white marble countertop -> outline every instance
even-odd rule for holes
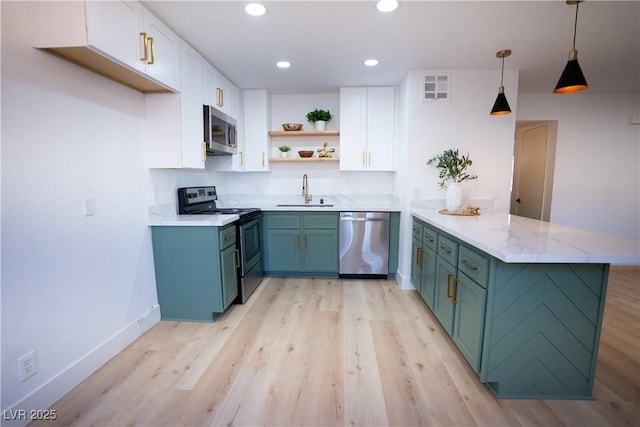
[[[265,211],[328,211],[332,212],[343,211],[382,211],[397,212],[401,211],[399,198],[391,196],[356,195],[352,196],[336,195],[313,195],[313,199],[309,205],[305,205],[301,195],[233,195],[229,196],[220,196],[215,206],[222,208],[258,208]],[[164,204],[149,207],[149,226],[223,226],[239,219],[238,215],[178,215],[176,204]],[[318,206],[322,198],[325,206]],[[279,205],[300,205],[298,206],[277,206]]]
[[[413,208],[410,214],[505,262],[514,263],[599,263],[625,265],[640,265],[640,242],[615,236],[560,225],[502,213],[483,213],[478,216],[460,216],[444,215],[432,210]]]

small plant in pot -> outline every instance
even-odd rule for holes
[[[329,110],[317,109],[311,111],[306,114],[306,118],[308,122],[315,124],[317,130],[324,130],[327,122],[331,120],[333,116],[331,114]]]
[[[285,158],[288,156],[288,152],[291,151],[291,147],[287,145],[282,145],[278,147],[279,151],[280,151],[281,157]]]
[[[446,205],[448,213],[454,213],[462,207],[462,191],[458,184],[464,181],[478,179],[477,175],[470,174],[467,170],[473,163],[470,159],[468,155],[459,155],[459,149],[449,149],[427,161],[427,165],[435,165],[439,170],[439,179],[440,177],[439,187],[447,189],[446,198]]]

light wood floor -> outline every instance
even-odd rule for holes
[[[112,426],[138,425],[155,426],[263,425],[286,426],[320,426],[343,425],[372,426],[471,426],[640,425],[640,268],[612,268],[597,370],[594,401],[498,400],[483,386],[415,291],[401,291],[393,281],[374,281],[276,278],[266,279],[247,304],[234,307],[213,324],[161,322],[55,404],[59,420],[45,425]]]

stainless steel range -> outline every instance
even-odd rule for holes
[[[236,228],[236,242],[239,253],[239,265],[237,265],[237,273],[239,289],[237,303],[245,303],[259,285],[264,277],[262,258],[261,210],[256,208],[220,208],[216,207],[217,194],[215,186],[205,187],[187,187],[178,189],[178,214],[182,215],[189,214],[237,214],[240,218],[235,222]]]

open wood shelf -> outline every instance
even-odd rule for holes
[[[340,158],[334,157],[328,158],[312,157],[308,158],[304,158],[298,157],[300,158],[270,158],[269,161],[272,162],[338,162]]]
[[[333,130],[317,131],[268,131],[269,136],[285,137],[298,136],[339,136],[340,133],[339,130]]]

